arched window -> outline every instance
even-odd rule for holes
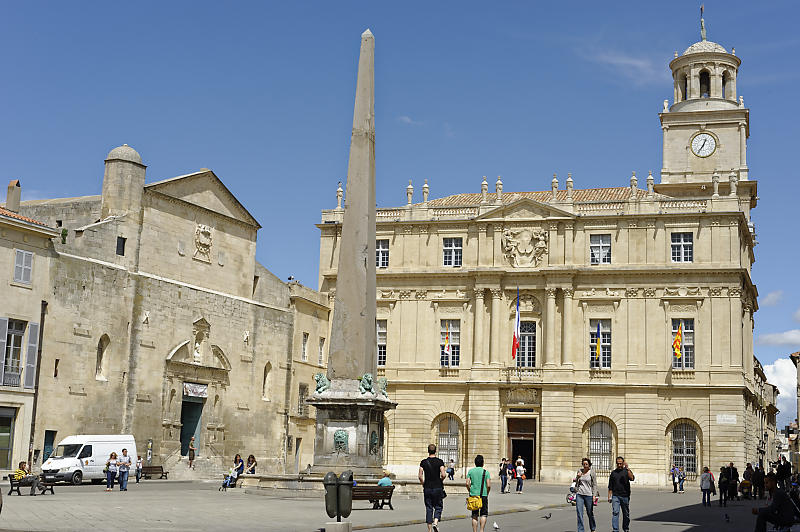
[[[688,476],[690,474],[696,475],[697,471],[697,431],[693,424],[686,422],[681,422],[674,425],[671,432],[672,450],[672,464],[678,467],[683,467]]]
[[[730,74],[726,71],[725,71],[722,76],[722,98],[727,98],[728,92],[728,84],[730,80]]]
[[[710,73],[706,70],[700,71],[700,98],[709,98],[710,96],[711,88]]]
[[[98,342],[96,360],[96,378],[101,379],[105,379],[106,377],[108,361],[107,360],[107,349],[111,339],[105,334],[103,334]]]
[[[688,99],[688,78],[686,74],[681,75],[679,87],[681,92],[680,97],[680,101],[684,101],[684,100]]]
[[[592,462],[592,468],[598,472],[610,472],[614,463],[613,436],[613,428],[611,424],[604,420],[598,420],[591,424],[589,428],[589,449],[588,456]]]
[[[262,388],[262,399],[269,399],[269,378],[272,367],[270,362],[267,362],[265,366],[263,371]]]
[[[439,418],[437,426],[438,434],[438,446],[437,450],[439,458],[444,461],[447,466],[449,462],[452,459],[457,467],[459,464],[459,422],[457,417],[451,414],[447,414]]]

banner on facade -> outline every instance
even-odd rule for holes
[[[193,397],[208,398],[208,385],[206,384],[183,382],[183,395]]]

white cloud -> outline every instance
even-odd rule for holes
[[[628,79],[638,86],[657,83],[662,83],[666,80],[669,81],[669,76],[663,67],[663,60],[641,55],[636,55],[608,50],[585,49],[578,52],[586,60],[600,64],[610,68],[620,75]]]
[[[781,428],[792,420],[797,417],[797,398],[796,394],[797,388],[797,373],[794,364],[787,358],[781,358],[776,360],[773,364],[764,365],[763,368],[768,381],[778,387],[780,393],[778,397],[778,404],[777,406],[780,411],[778,425]]]
[[[757,343],[764,345],[789,346],[800,346],[800,329],[794,329],[783,332],[759,335]]]
[[[402,123],[408,125],[420,125],[424,122],[414,120],[410,116],[406,115],[400,115],[397,120]]]
[[[778,304],[782,298],[784,291],[778,290],[767,293],[764,297],[759,300],[759,306],[774,306]]]
[[[798,308],[793,315],[793,319],[798,322],[800,322],[800,308]]]

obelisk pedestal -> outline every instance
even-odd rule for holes
[[[374,36],[367,30],[362,34],[346,191],[346,201],[339,254],[327,376],[318,375],[317,390],[307,402],[316,408],[316,434],[313,473],[350,469],[359,477],[380,477],[382,473],[384,436],[383,413],[397,406],[386,396],[386,380],[375,380],[376,366],[375,182],[374,65]]]

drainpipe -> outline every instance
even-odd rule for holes
[[[32,459],[34,444],[35,430],[39,390],[39,381],[41,368],[42,352],[43,335],[45,324],[45,320],[46,310],[48,305],[47,301],[41,300],[41,306],[37,355],[37,359],[34,389],[34,393],[32,411],[32,419],[31,421],[28,460],[29,467],[32,467]]]

